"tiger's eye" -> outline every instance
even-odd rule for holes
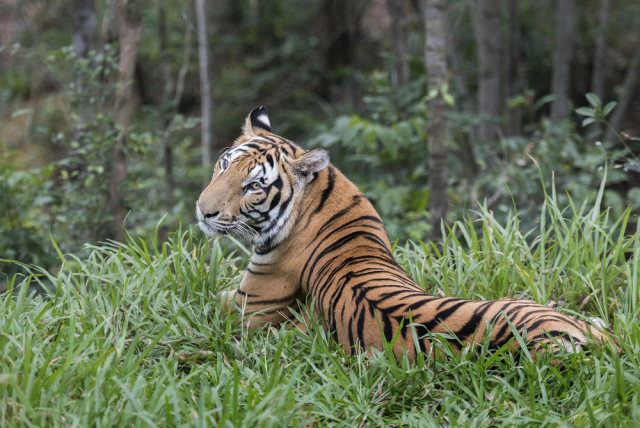
[[[257,190],[261,188],[261,187],[260,183],[256,182],[253,182],[251,185],[251,187],[253,190]]]

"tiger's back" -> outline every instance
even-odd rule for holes
[[[400,327],[400,339],[395,346],[395,355],[401,355],[404,348],[412,359],[417,351],[430,351],[430,333],[442,333],[456,336],[448,341],[458,352],[465,345],[482,343],[487,329],[491,325],[490,347],[500,347],[515,338],[507,320],[538,349],[545,343],[554,348],[558,345],[548,337],[552,337],[570,351],[572,340],[578,349],[587,342],[587,331],[591,330],[594,336],[600,337],[602,333],[583,322],[528,300],[473,301],[429,295],[410,278],[394,260],[387,234],[374,208],[359,190],[338,170],[331,166],[319,174],[314,199],[301,217],[293,233],[303,235],[305,239],[296,239],[293,254],[300,255],[298,264],[302,265],[299,276],[302,294],[314,302],[316,311],[325,319],[326,328],[348,353],[360,347],[382,349],[381,328],[387,342],[391,342]],[[416,337],[419,349],[415,349]],[[512,346],[517,347],[515,339]]]

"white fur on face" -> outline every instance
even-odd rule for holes
[[[278,178],[279,172],[275,164],[272,166],[265,162],[265,163],[256,165],[250,172],[247,179],[243,183],[243,187],[255,181],[260,182],[262,186],[267,186],[274,182]]]
[[[295,185],[287,173],[279,170],[279,163],[275,161],[270,162],[266,161],[255,166],[247,175],[242,184],[243,189],[238,197],[243,198],[239,215],[236,223],[253,228],[257,231],[262,231],[259,241],[266,242],[276,245],[284,239],[289,233],[292,225],[290,219],[295,204],[291,200],[282,211],[284,202],[294,197],[296,193]],[[219,225],[214,218],[206,218],[197,206],[196,215],[201,229],[209,236],[214,237],[223,235],[228,228],[231,232],[235,226]],[[250,141],[227,150],[220,159],[218,176],[231,169],[234,160],[252,149],[246,146],[256,141]],[[245,199],[249,194],[267,191],[266,199],[259,205],[252,205],[249,198]],[[262,188],[254,190],[250,187],[253,182],[258,182]],[[283,184],[277,188],[272,186],[280,178]],[[281,199],[276,206],[270,207],[275,198]],[[268,118],[263,117],[268,123]]]
[[[201,230],[208,236],[212,238],[222,236],[222,233],[217,230],[209,224],[209,219],[205,218],[204,214],[202,212],[196,203],[196,217],[198,220],[198,224]]]
[[[279,171],[277,164],[271,165],[267,162],[255,166],[249,174],[248,178],[243,182],[243,187],[255,182],[259,182],[268,192],[267,196],[262,204],[250,206],[252,211],[246,213],[250,218],[246,220],[249,224],[265,231],[262,237],[263,241],[272,240],[285,227],[290,217],[294,204],[288,204],[287,209],[282,213],[280,207],[284,202],[292,197],[293,190],[290,185],[287,177]],[[278,179],[282,179],[282,187],[278,190],[269,187]],[[270,210],[272,202],[275,197],[280,198],[280,202]],[[261,218],[261,221],[255,221]]]
[[[247,149],[241,145],[240,146],[234,147],[230,149],[226,152],[221,157],[219,161],[220,169],[218,175],[220,175],[226,171],[234,160],[243,154],[247,152]]]

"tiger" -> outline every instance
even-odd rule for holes
[[[221,298],[226,308],[243,311],[250,329],[292,322],[305,331],[306,320],[291,315],[301,309],[302,302],[311,302],[310,309],[321,316],[321,325],[348,355],[391,346],[395,356],[400,359],[404,353],[414,362],[418,353],[430,353],[434,340],[447,340],[453,351],[459,353],[465,346],[474,349],[487,341],[490,349],[520,349],[514,330],[526,341],[526,345],[533,356],[548,350],[573,352],[581,350],[590,337],[599,344],[614,340],[609,329],[600,328],[528,300],[477,301],[431,295],[413,281],[394,259],[389,239],[380,217],[367,197],[330,162],[329,150],[318,147],[310,151],[272,132],[267,107],[254,108],[244,121],[242,134],[215,164],[211,181],[196,201],[197,224],[205,234],[212,237],[233,234],[249,238],[254,248],[238,289],[224,292]]]

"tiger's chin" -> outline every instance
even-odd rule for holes
[[[229,230],[221,229],[211,225],[203,220],[198,223],[200,228],[208,237],[213,238],[223,237],[229,234]]]
[[[240,241],[244,241],[252,245],[259,245],[262,243],[262,239],[258,233],[254,230],[250,229],[254,232],[248,232],[249,228],[241,229],[237,225],[229,227],[222,227],[209,223],[205,220],[200,220],[198,224],[201,230],[210,238],[220,238],[228,236],[232,236]]]

